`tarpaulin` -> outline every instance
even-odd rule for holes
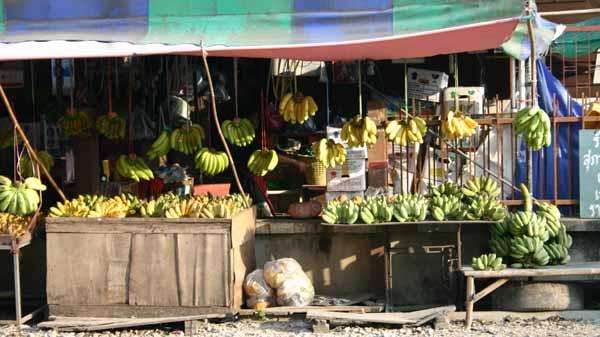
[[[202,44],[210,55],[264,57],[286,57],[300,59],[336,59],[420,57],[448,53],[495,48],[508,39],[522,14],[522,0],[368,0],[168,0],[0,0],[0,59],[52,57],[72,55],[78,58],[90,55],[107,56],[130,53],[161,53],[170,48],[177,53],[198,53]]]
[[[554,159],[553,150],[557,147],[557,159],[558,199],[579,199],[579,172],[578,168],[579,158],[579,135],[580,123],[560,123],[557,127],[557,142],[554,144],[554,134],[552,145],[539,151],[534,151],[532,156],[533,176],[533,197],[543,199],[554,199],[555,182]],[[537,60],[537,67],[538,80],[537,91],[539,99],[539,106],[547,113],[557,116],[581,116],[581,105],[570,97],[567,90],[545,65],[542,60]],[[527,149],[525,142],[521,142],[517,160],[517,180],[514,184],[526,183],[527,177],[526,155]],[[558,100],[558,110],[553,109],[553,96]],[[568,172],[571,172],[570,183]],[[569,105],[572,109],[569,115]],[[568,190],[571,185],[571,191]]]
[[[561,38],[556,41],[554,46],[553,51],[561,54],[567,57],[573,57],[597,53],[596,50],[600,48],[600,31],[580,31],[582,32],[575,31],[566,31]],[[600,17],[596,17],[591,19],[568,25],[570,27],[575,27],[596,26],[600,25]]]

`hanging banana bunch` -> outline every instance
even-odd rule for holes
[[[205,138],[205,134],[204,130],[201,126],[197,124],[193,124],[189,125],[186,124],[173,131],[170,136],[170,144],[171,148],[175,150],[183,153],[189,155],[194,153],[199,150],[202,145],[202,142]]]
[[[167,155],[171,148],[170,140],[170,136],[169,131],[163,130],[157,139],[155,140],[146,154],[148,159],[153,160],[159,157]]]
[[[263,176],[274,169],[278,163],[278,156],[275,150],[264,149],[260,150],[257,150],[253,152],[248,161],[247,164],[248,169],[256,176]]]
[[[229,161],[226,153],[205,147],[203,147],[195,156],[195,167],[200,170],[204,174],[212,176],[219,174],[225,171],[229,166]]]
[[[442,122],[442,132],[445,137],[452,140],[460,140],[466,137],[474,135],[479,125],[479,124],[468,116],[465,116],[463,112],[450,110]]]
[[[387,136],[390,141],[401,146],[411,145],[416,143],[423,144],[423,138],[427,131],[426,121],[420,117],[417,116],[408,118],[408,120],[394,120],[388,123],[385,130]]]
[[[353,119],[347,122],[342,126],[341,137],[343,141],[347,142],[349,147],[359,147],[366,146],[370,148],[377,142],[377,127],[374,121],[367,116],[363,117],[356,115]]]
[[[221,127],[223,131],[223,135],[230,144],[235,145],[239,147],[244,147],[252,143],[256,135],[254,127],[251,121],[245,118],[237,118],[237,117],[232,120],[227,120],[223,121]]]
[[[331,139],[323,138],[318,141],[312,144],[312,148],[315,156],[326,168],[332,168],[341,165],[345,162],[346,158],[346,150],[343,144],[337,143]]]
[[[105,137],[110,140],[120,140],[125,138],[126,130],[126,122],[124,118],[114,112],[109,112],[108,114],[98,117],[95,124],[96,128],[99,133]]]
[[[286,93],[280,100],[278,108],[278,111],[285,121],[294,124],[302,124],[310,117],[314,116],[319,108],[311,96],[305,96],[300,92],[294,93]]]
[[[527,144],[532,150],[537,151],[544,147],[551,146],[551,122],[549,116],[538,106],[537,105],[530,107],[526,107],[520,110],[514,120],[515,132],[517,135],[524,134],[524,139]]]

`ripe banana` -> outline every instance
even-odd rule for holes
[[[337,143],[331,139],[322,138],[317,142],[312,143],[312,149],[316,159],[317,159],[327,168],[332,168],[341,165],[345,162],[346,158],[346,151],[345,147],[341,144]]]
[[[29,225],[31,221],[31,216],[22,216],[10,214],[11,213],[2,212],[0,215],[0,234],[8,234],[15,238],[17,238],[27,233]]]
[[[478,123],[469,117],[464,115],[461,111],[456,111],[450,110],[446,115],[442,122],[441,126],[442,134],[447,138],[453,140],[460,140],[466,137],[474,135],[478,127]]]
[[[212,176],[219,174],[225,171],[229,166],[229,160],[225,152],[218,151],[204,147],[195,155],[195,167],[201,171],[204,174]]]
[[[279,100],[278,111],[285,121],[294,124],[302,124],[310,117],[315,115],[318,108],[317,104],[311,96],[305,96],[300,92],[296,92],[295,94],[291,93],[287,93]]]
[[[385,132],[389,140],[394,143],[401,146],[405,146],[417,143],[422,144],[423,142],[423,138],[426,134],[427,130],[426,122],[420,117],[412,117],[406,120],[394,120],[388,123],[386,127]]]
[[[254,151],[248,160],[247,165],[248,169],[256,176],[263,176],[274,169],[278,163],[278,158],[277,153],[273,150],[263,149],[265,150],[258,150]]]
[[[367,116],[363,117],[356,115],[353,119],[343,124],[341,132],[341,140],[347,142],[349,147],[359,147],[366,146],[370,149],[377,141],[377,127],[374,121]]]

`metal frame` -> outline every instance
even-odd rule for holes
[[[19,327],[30,320],[45,309],[45,305],[24,316],[22,314],[21,286],[20,269],[20,263],[19,258],[21,249],[29,245],[31,241],[31,237],[29,233],[19,238],[10,238],[10,244],[3,240],[0,240],[0,251],[8,251],[13,257],[13,269],[15,300],[15,320],[0,320],[0,324],[15,324]]]

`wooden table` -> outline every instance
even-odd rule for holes
[[[373,228],[381,228],[384,238],[385,295],[385,309],[388,313],[393,305],[392,296],[392,284],[393,280],[392,267],[392,258],[393,254],[398,252],[399,250],[391,246],[390,235],[390,229],[410,225],[456,225],[456,238],[457,266],[457,270],[461,270],[462,266],[462,245],[461,234],[463,225],[490,225],[496,221],[489,221],[453,220],[451,221],[422,221],[400,222],[391,222],[371,224],[335,224],[321,223],[322,226],[333,227],[358,228],[362,229],[366,227]]]
[[[586,263],[574,263],[566,265],[556,266],[550,266],[534,269],[516,269],[510,268],[500,271],[477,271],[470,267],[460,268],[466,278],[466,309],[465,326],[470,329],[472,322],[474,304],[506,283],[511,279],[517,278],[540,277],[577,276],[600,275],[600,262],[588,262]],[[475,285],[475,279],[498,279],[479,292],[476,292]]]

